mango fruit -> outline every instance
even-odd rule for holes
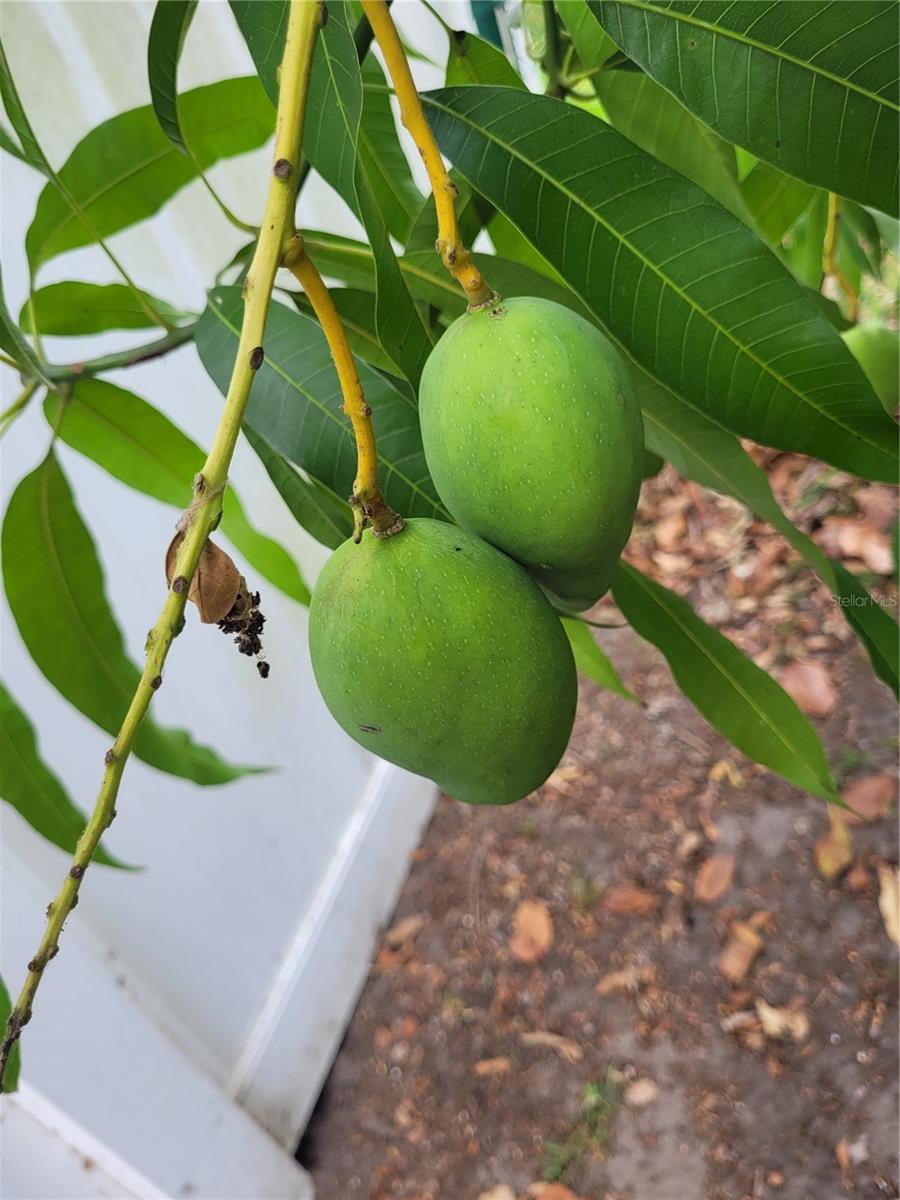
[[[326,562],[314,591],[309,614],[309,638],[313,669],[321,693],[334,718],[354,740],[388,761],[431,779],[454,798],[476,804],[505,804],[521,798],[539,786],[556,766],[567,745],[574,717],[577,687],[574,660],[563,627],[540,590],[518,565],[478,538],[448,523],[417,517],[392,537],[377,538],[367,529],[359,545],[345,541]]]
[[[886,411],[893,416],[900,404],[900,340],[898,332],[877,321],[860,322],[842,334],[843,339],[867,376]]]
[[[548,300],[519,296],[459,317],[429,355],[421,380],[419,409],[424,448],[432,479],[446,507],[462,527],[482,537],[521,563],[558,604],[574,612],[591,606],[605,592],[632,526],[644,464],[641,412],[622,358],[598,329],[573,311]]]

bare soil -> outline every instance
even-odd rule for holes
[[[565,760],[539,793],[508,809],[471,809],[443,798],[423,842],[298,1157],[312,1170],[319,1200],[520,1200],[837,1200],[841,1197],[897,1197],[897,951],[887,933],[878,898],[898,854],[895,808],[852,825],[847,863],[831,880],[813,848],[830,831],[826,805],[750,763],[717,736],[677,690],[660,655],[628,629],[600,630],[600,640],[641,703],[633,704],[583,683],[576,728]],[[648,486],[630,557],[691,601],[758,660],[777,669],[796,661],[814,662],[820,673],[805,704],[831,711],[814,719],[843,785],[896,771],[896,711],[822,588],[759,527],[733,529],[737,508],[666,476]],[[869,489],[840,518],[866,522],[881,538],[887,508]],[[821,528],[848,495],[834,490],[823,522],[823,490],[805,483],[807,528]],[[653,531],[674,514],[684,516],[677,554],[659,548]],[[721,956],[729,940],[753,951],[728,980]],[[597,618],[616,619],[608,604]]]

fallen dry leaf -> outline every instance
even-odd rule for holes
[[[770,1006],[763,998],[756,998],[755,1007],[765,1035],[776,1040],[789,1037],[796,1041],[803,1041],[808,1036],[810,1027],[809,1018],[802,1010],[796,1011]]]
[[[812,661],[794,661],[784,668],[779,677],[782,685],[804,713],[813,716],[825,716],[831,712],[837,701],[837,697],[828,668],[823,663]]]
[[[848,887],[854,892],[858,893],[866,891],[869,885],[870,879],[869,872],[863,860],[859,860],[848,873],[845,881]]]
[[[573,1191],[563,1184],[538,1182],[531,1185],[527,1190],[527,1196],[536,1200],[582,1200]]]
[[[854,782],[843,793],[843,799],[853,813],[848,818],[853,824],[859,820],[870,821],[875,820],[887,814],[897,801],[898,785],[895,777],[887,773],[879,773],[866,776]]]
[[[414,914],[400,920],[384,934],[384,943],[393,948],[397,948],[404,942],[417,934],[425,924],[425,917],[420,914]]]
[[[650,982],[654,976],[654,971],[652,967],[644,967],[640,968],[632,963],[623,969],[609,973],[598,982],[595,989],[599,995],[606,996],[621,991],[636,992],[643,983]]]
[[[895,944],[900,944],[900,868],[891,866],[883,862],[877,862],[876,867],[879,883],[879,907],[887,934]]]
[[[514,931],[509,943],[510,954],[518,961],[525,963],[535,963],[543,957],[553,942],[554,934],[554,925],[546,904],[541,901],[524,900],[517,906],[514,916]]]
[[[700,902],[711,903],[721,898],[731,887],[736,861],[735,854],[724,853],[715,855],[705,861],[698,870],[694,886],[694,898]]]
[[[764,944],[762,939],[749,922],[735,921],[730,925],[730,936],[718,959],[718,967],[722,974],[733,984],[740,983],[746,976],[755,959],[762,949]]]
[[[654,537],[657,547],[661,550],[667,552],[675,551],[687,533],[687,523],[683,512],[676,512],[660,519],[654,526]]]
[[[484,1192],[480,1193],[478,1200],[516,1200],[516,1196],[514,1191],[508,1184],[501,1184],[495,1186]]]
[[[648,1078],[641,1078],[628,1085],[624,1093],[624,1101],[631,1107],[643,1107],[656,1101],[659,1095],[659,1089],[656,1083]]]
[[[492,1058],[479,1060],[474,1065],[474,1071],[475,1075],[481,1078],[490,1077],[507,1073],[512,1069],[512,1062],[508,1057],[502,1056]]]
[[[735,1033],[758,1025],[758,1019],[754,1012],[747,1010],[742,1010],[731,1013],[720,1020],[720,1027],[724,1033]]]
[[[646,916],[656,911],[660,902],[658,896],[642,888],[631,885],[621,885],[608,888],[603,897],[601,907],[603,911],[615,915],[637,915]]]
[[[853,860],[853,837],[842,811],[830,805],[828,812],[830,828],[828,833],[824,835],[815,842],[813,850],[815,864],[820,875],[827,881],[835,880],[849,868]]]
[[[743,777],[728,757],[715,762],[707,774],[710,782],[717,783],[726,778],[733,788],[741,788],[744,783]]]
[[[685,833],[681,839],[676,850],[676,857],[680,860],[685,861],[691,857],[703,845],[703,837],[698,831],[692,830]]]
[[[519,1034],[522,1045],[530,1047],[547,1047],[553,1049],[566,1061],[573,1064],[579,1062],[583,1057],[583,1050],[578,1044],[572,1040],[548,1031],[532,1031]]]

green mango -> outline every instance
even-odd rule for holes
[[[597,328],[566,307],[540,298],[516,297],[458,318],[431,352],[422,375],[419,410],[424,449],[432,479],[446,507],[460,524],[520,561],[557,603],[574,612],[591,606],[605,592],[631,529],[642,478],[643,435],[640,411],[624,361]]]
[[[842,334],[844,341],[865,372],[887,413],[893,416],[900,404],[900,344],[898,340],[898,332],[876,321],[859,323]]]
[[[310,651],[316,680],[331,714],[355,741],[389,761],[431,779],[454,798],[476,804],[506,804],[522,798],[543,783],[564,753],[573,723],[577,693],[573,655],[562,625],[538,587],[515,563],[473,535],[444,522],[417,517],[390,538],[377,538],[367,530],[359,546],[347,540],[329,558],[314,589],[309,616]]]

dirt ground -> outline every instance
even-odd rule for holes
[[[538,794],[510,808],[474,810],[442,798],[420,849],[299,1155],[314,1175],[318,1200],[573,1200],[837,1200],[842,1197],[897,1197],[897,955],[883,916],[897,859],[895,709],[824,591],[777,540],[731,505],[666,474],[647,486],[629,557],[690,597],[700,613],[787,680],[820,731],[845,792],[870,818],[831,833],[825,805],[752,764],[717,736],[676,689],[663,659],[628,629],[598,630],[599,639],[641,704],[633,704],[584,682],[573,740],[562,764]],[[809,479],[804,461],[781,456],[769,469],[802,524],[859,570],[860,528],[869,561],[882,551],[891,508],[881,488],[847,492],[843,478]],[[835,521],[855,524],[853,553],[836,551]],[[604,603],[595,616],[615,621],[615,609]]]

